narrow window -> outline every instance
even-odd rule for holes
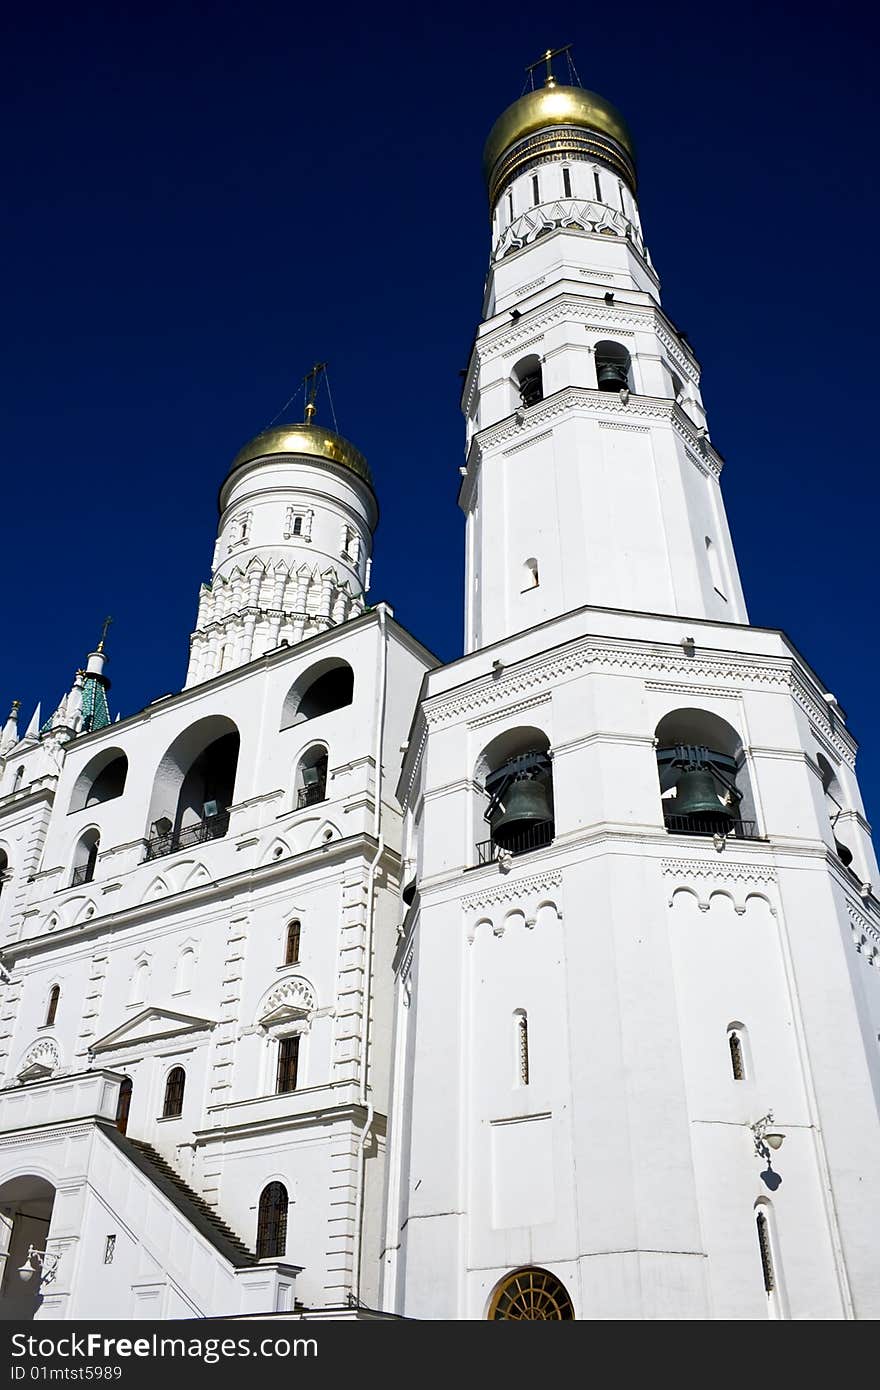
[[[300,952],[301,924],[299,920],[294,920],[288,927],[286,939],[285,965],[299,964]]]
[[[533,205],[538,206],[540,199],[539,180],[537,175],[532,176],[532,187]]]
[[[594,169],[593,174],[596,198],[598,201],[602,201],[602,191],[599,173],[598,170]]]
[[[270,1258],[284,1256],[286,1252],[286,1243],[288,1208],[288,1196],[285,1186],[279,1182],[272,1182],[265,1187],[259,1200],[256,1251],[257,1258]]]
[[[517,1068],[517,1084],[526,1087],[529,1083],[529,1054],[528,1021],[526,1011],[518,1011],[516,1015],[516,1046]]]
[[[513,199],[512,191],[508,191],[507,197],[508,217],[508,224],[512,223],[514,218]]]
[[[0,895],[2,895],[4,885],[9,873],[8,857],[4,851],[0,850]]]
[[[25,773],[25,768],[22,764],[16,771],[12,791],[17,792],[22,785]]]
[[[728,1035],[728,1039],[733,1079],[737,1081],[746,1080],[743,1045],[739,1034],[732,1029]]]
[[[776,1287],[776,1283],[768,1221],[764,1211],[758,1211],[756,1219],[757,1233],[760,1253],[765,1291],[768,1295],[772,1295]]]
[[[130,1109],[133,1086],[131,1079],[127,1077],[122,1082],[120,1086],[116,1115],[116,1127],[121,1134],[126,1135]]]
[[[563,179],[564,196],[568,198],[572,198],[572,192],[570,172],[568,168],[564,167],[562,171]]]
[[[107,1235],[105,1242],[104,1257],[104,1265],[113,1264],[117,1236],[115,1233]]]
[[[619,193],[619,198],[621,211],[626,215],[626,209],[624,197],[623,186],[620,181],[618,185]]]
[[[297,536],[302,534],[303,524],[303,518],[300,514],[293,517],[292,535]]]
[[[240,523],[239,538],[241,542],[246,542],[249,538],[251,519],[251,513],[245,513],[242,517]]]
[[[58,1004],[60,999],[60,986],[54,985],[50,992],[46,1017],[45,1022],[45,1026],[50,1026],[54,1024],[56,1016]]]
[[[297,1082],[298,1062],[300,1040],[299,1035],[282,1038],[279,1043],[276,1085],[276,1093],[280,1094],[295,1091]]]
[[[709,537],[705,537],[705,545],[710,575],[714,590],[726,603],[726,597],[723,586],[720,564],[717,550]]]
[[[173,1068],[169,1073],[166,1084],[163,1112],[163,1118],[179,1117],[182,1113],[185,1085],[185,1072],[183,1068],[178,1066]]]
[[[530,557],[524,562],[523,571],[523,585],[522,592],[539,587],[539,575],[538,562],[534,557]]]

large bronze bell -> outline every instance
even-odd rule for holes
[[[617,391],[628,388],[628,373],[624,363],[610,359],[605,359],[597,361],[597,381],[599,390],[608,391]]]
[[[668,804],[674,807],[674,815],[698,818],[705,820],[716,818],[725,825],[729,824],[734,818],[730,807],[722,804],[717,793],[715,780],[711,772],[706,769],[685,768],[682,772],[676,785],[676,795],[673,802]]]
[[[492,840],[503,848],[518,849],[521,845],[522,837],[530,831],[539,832],[546,827],[548,832],[553,822],[553,813],[548,782],[544,777],[539,780],[525,770],[511,782],[504,795],[502,812],[491,824]]]

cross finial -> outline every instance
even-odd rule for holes
[[[311,424],[316,413],[316,398],[322,373],[326,370],[327,362],[317,362],[304,378],[304,383],[308,383],[305,410],[305,424]]]
[[[111,616],[107,616],[103,622],[101,638],[96,649],[99,652],[103,652],[108,630],[114,620]]]
[[[552,70],[552,59],[571,50],[573,44],[568,44],[555,49],[547,49],[539,59],[527,66],[526,71],[531,74],[544,63],[546,67],[545,85],[552,87],[556,85],[556,79]]]

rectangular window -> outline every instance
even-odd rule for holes
[[[572,191],[570,173],[569,168],[563,168],[562,172],[563,180],[564,196],[568,198],[572,197]]]
[[[594,169],[593,173],[596,199],[602,202],[602,191],[600,177],[598,171]]]
[[[295,1091],[297,1082],[298,1059],[300,1040],[298,1036],[282,1038],[279,1043],[276,1088],[276,1093],[280,1094]]]
[[[296,515],[293,519],[291,534],[295,536],[302,534],[303,518],[301,515]]]
[[[508,224],[512,223],[514,217],[513,198],[512,191],[507,193],[508,219]]]
[[[532,176],[532,187],[533,203],[536,207],[540,202],[539,180],[537,175]]]

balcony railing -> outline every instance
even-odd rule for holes
[[[198,823],[159,835],[147,840],[145,860],[152,860],[215,839],[223,837],[227,831],[229,823],[229,811],[223,811],[213,816],[207,817]]]
[[[89,864],[84,864],[74,868],[71,880],[71,886],[79,886],[93,881],[94,871],[94,866]]]
[[[548,822],[542,822],[525,828],[510,837],[506,845],[500,845],[493,838],[477,844],[477,865],[484,865],[497,861],[503,852],[515,856],[549,845],[553,839],[553,825]]]
[[[326,789],[323,784],[319,783],[313,785],[305,786],[299,789],[297,797],[297,809],[299,809],[322,802],[326,799]]]
[[[664,814],[665,829],[670,833],[711,836],[719,834],[739,839],[759,839],[756,821],[737,819],[728,822],[722,818],[711,816],[704,818],[695,816]]]

